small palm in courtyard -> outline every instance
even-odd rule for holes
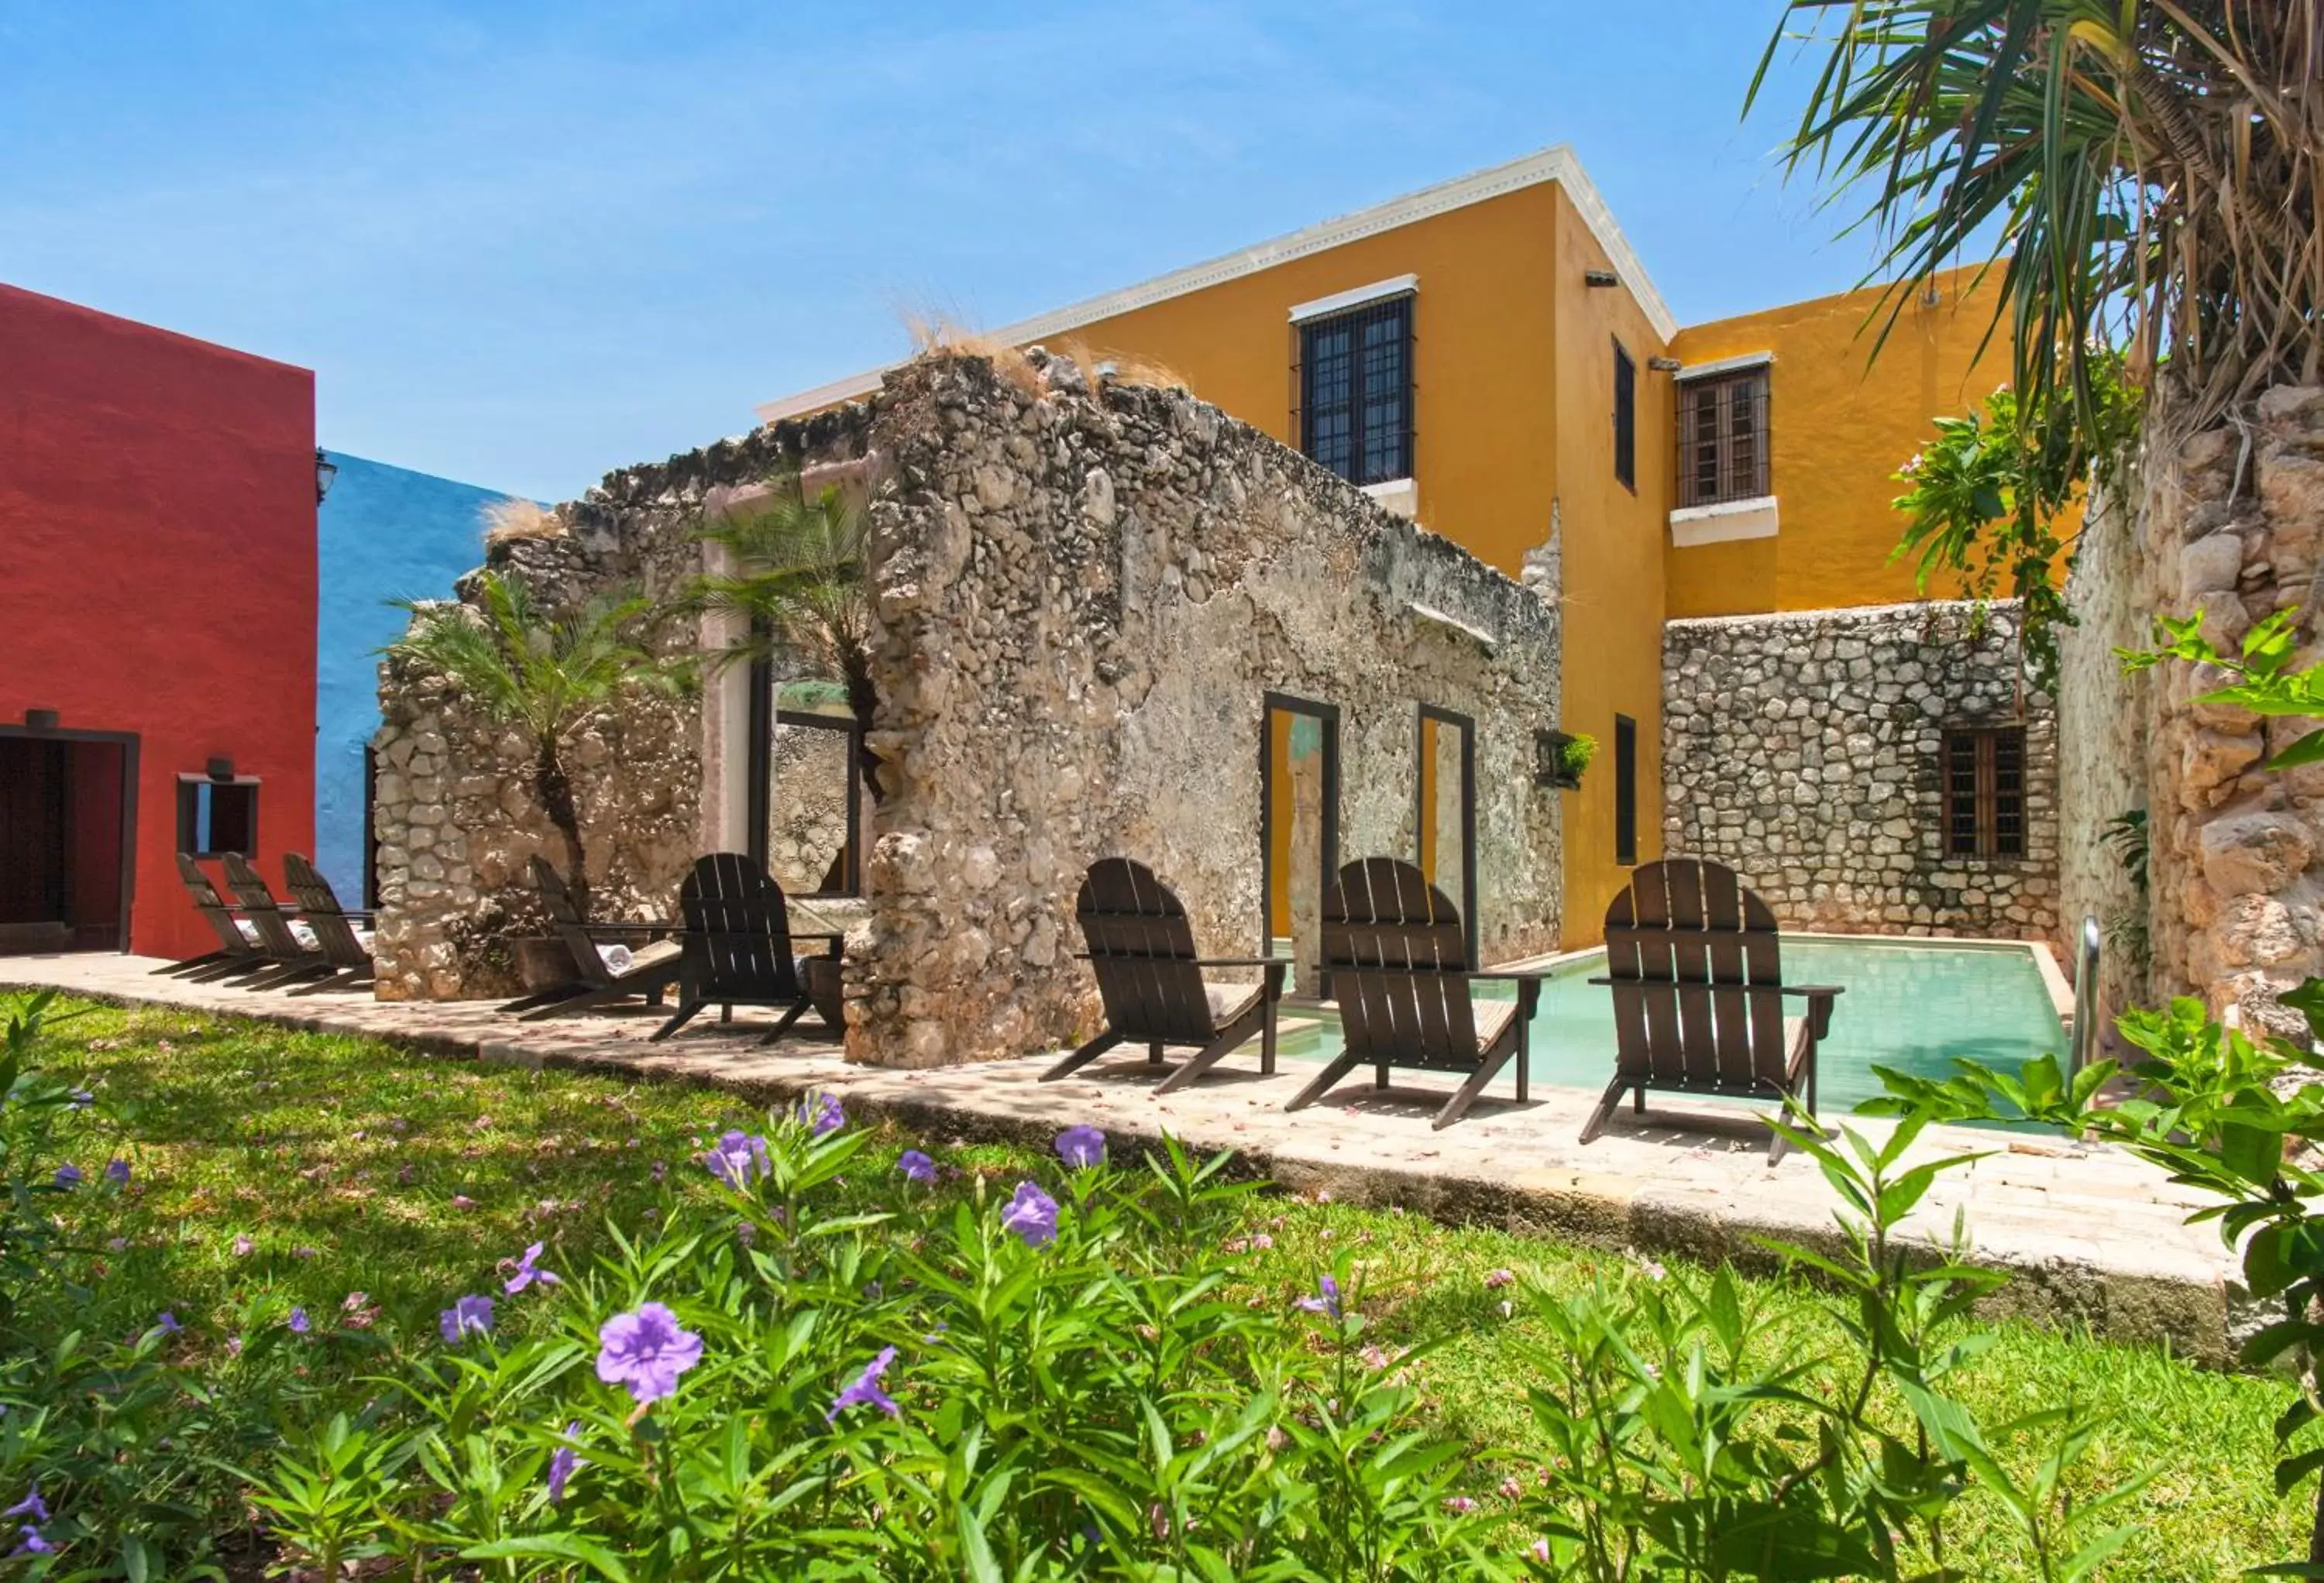
[[[875,799],[883,795],[879,760],[862,742],[872,729],[877,696],[870,667],[874,632],[868,578],[868,537],[861,507],[836,485],[809,496],[796,475],[776,480],[770,494],[703,523],[697,537],[730,552],[732,568],[703,574],[690,584],[685,602],[690,608],[733,612],[747,621],[743,641],[715,657],[719,664],[779,659],[802,664],[844,685],[857,729],[860,769]]]
[[[585,853],[575,790],[564,754],[576,733],[628,687],[671,688],[679,674],[671,662],[650,652],[636,638],[652,611],[651,602],[636,594],[602,594],[571,615],[558,620],[538,607],[521,577],[487,569],[477,579],[478,605],[402,600],[392,602],[413,617],[406,635],[385,652],[438,670],[493,720],[523,732],[532,746],[534,792],[566,845],[565,876],[577,905],[586,910],[587,897]]]

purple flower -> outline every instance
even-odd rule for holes
[[[600,1380],[625,1385],[638,1403],[649,1403],[672,1394],[676,1388],[678,1376],[700,1360],[704,1346],[700,1337],[681,1328],[674,1312],[660,1302],[648,1302],[632,1312],[614,1316],[600,1330],[601,1351],[595,1366]]]
[[[1102,1163],[1106,1153],[1106,1139],[1102,1130],[1085,1125],[1077,1125],[1067,1128],[1056,1137],[1054,1146],[1056,1154],[1069,1167],[1077,1170],[1092,1167]]]
[[[458,1345],[467,1333],[490,1335],[493,1321],[493,1303],[492,1298],[477,1295],[464,1295],[456,1300],[454,1306],[439,1312],[439,1330],[447,1345]]]
[[[936,1166],[929,1155],[917,1149],[908,1149],[899,1156],[898,1167],[909,1181],[925,1185],[933,1183],[936,1176]]]
[[[182,1330],[182,1326],[172,1311],[165,1310],[161,1312],[156,1322],[157,1327],[166,1334],[175,1335]]]
[[[881,1388],[881,1380],[897,1355],[897,1348],[891,1346],[883,1348],[853,1382],[840,1393],[826,1413],[826,1423],[835,1422],[840,1412],[855,1405],[872,1405],[893,1417],[901,1415],[899,1404]]]
[[[27,1523],[20,1528],[21,1541],[13,1555],[52,1553],[56,1547],[46,1540],[36,1526]]]
[[[756,1177],[766,1175],[770,1168],[767,1144],[763,1136],[747,1135],[739,1130],[730,1130],[721,1136],[716,1147],[699,1157],[714,1177],[738,1190],[746,1190]]]
[[[254,1239],[244,1233],[236,1237],[232,1245],[232,1251],[235,1256],[246,1256],[254,1251],[255,1245]]]
[[[549,1460],[547,1482],[547,1496],[552,1504],[560,1503],[573,1473],[584,1464],[576,1449],[568,1444],[559,1446]],[[576,1436],[582,1427],[578,1420],[568,1422],[564,1432],[568,1440]]]
[[[131,1176],[131,1168],[126,1159],[115,1157],[107,1164],[103,1173],[106,1180],[117,1186],[127,1186]]]
[[[1028,1247],[1042,1247],[1053,1242],[1056,1235],[1058,1210],[1056,1202],[1031,1181],[1021,1182],[1001,1218],[1003,1229],[1017,1233]]]
[[[846,1118],[838,1098],[826,1091],[801,1100],[798,1118],[810,1128],[811,1137],[819,1138],[845,1127]]]
[[[1335,1320],[1342,1317],[1342,1293],[1333,1275],[1327,1274],[1320,1277],[1318,1295],[1297,1299],[1297,1306],[1309,1312],[1325,1314]]]
[[[40,1495],[35,1482],[23,1500],[0,1514],[0,1518],[28,1517],[33,1524],[50,1521],[51,1513]]]
[[[53,1175],[53,1184],[57,1187],[69,1190],[77,1187],[84,1179],[84,1175],[78,1167],[69,1163],[58,1167]]]
[[[75,1088],[70,1091],[69,1097],[70,1108],[77,1111],[88,1109],[94,1104],[94,1096],[90,1091],[84,1089]]]
[[[515,1294],[536,1282],[547,1285],[561,1284],[561,1278],[553,1273],[537,1267],[536,1262],[543,1251],[545,1244],[536,1241],[527,1247],[518,1261],[515,1273],[504,1286],[508,1294]]]
[[[294,1334],[306,1335],[311,1328],[309,1319],[303,1306],[294,1306],[290,1311],[287,1322],[288,1327]]]

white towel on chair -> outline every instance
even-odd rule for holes
[[[260,942],[259,934],[254,925],[245,918],[235,918],[236,927],[246,942],[256,946]]]
[[[294,938],[301,947],[309,951],[319,950],[319,941],[311,925],[302,919],[290,919],[288,925]]]
[[[598,943],[596,949],[601,960],[609,972],[618,977],[628,972],[634,964],[634,955],[631,949],[622,943]]]

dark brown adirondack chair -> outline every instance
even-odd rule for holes
[[[1167,1045],[1196,1045],[1197,1053],[1158,1085],[1157,1096],[1185,1087],[1256,1033],[1261,1035],[1260,1071],[1267,1075],[1276,1072],[1277,1008],[1289,961],[1275,957],[1200,959],[1185,909],[1172,891],[1141,863],[1117,856],[1092,865],[1078,896],[1076,915],[1097,980],[1106,1019],[1106,1030],[1042,1073],[1043,1081],[1062,1078],[1124,1042],[1147,1045],[1149,1064],[1159,1065]],[[1204,970],[1262,968],[1262,981],[1253,984],[1214,982],[1204,978]]]
[[[210,981],[272,966],[238,926],[228,907],[192,855],[182,851],[176,854],[180,873],[198,914],[212,927],[219,942],[219,950],[164,965],[154,972],[180,974],[197,981]]]
[[[349,912],[342,908],[329,882],[303,854],[287,851],[282,858],[286,886],[297,905],[299,915],[313,931],[325,961],[333,971],[329,978],[290,990],[294,995],[359,989],[375,981],[372,953],[358,936],[354,926],[356,920],[369,920],[373,915],[364,911]]]
[[[1345,1049],[1286,1106],[1294,1110],[1317,1100],[1359,1064],[1376,1066],[1376,1087],[1386,1089],[1395,1066],[1462,1074],[1465,1080],[1432,1119],[1440,1129],[1461,1118],[1499,1071],[1514,1058],[1517,1100],[1528,1098],[1529,1025],[1539,997],[1539,972],[1477,972],[1467,962],[1466,935],[1457,908],[1410,863],[1379,856],[1346,864],[1321,900],[1322,969],[1337,1000]],[[1515,982],[1516,999],[1477,1006],[1471,998],[1471,985],[1489,980]]]
[[[530,860],[530,874],[555,933],[571,958],[574,978],[567,984],[523,997],[497,1009],[521,1013],[521,1020],[538,1020],[589,1010],[641,997],[647,1005],[659,1007],[679,974],[679,946],[667,936],[673,927],[667,921],[585,922],[560,873],[537,854]],[[617,974],[606,964],[597,947],[600,938],[616,940],[646,934],[650,942],[634,951],[631,967]]]
[[[236,900],[235,911],[256,931],[258,953],[272,964],[272,971],[249,980],[246,988],[274,989],[333,971],[322,951],[301,944],[289,925],[290,914],[281,907],[263,879],[241,853],[228,852],[221,855],[221,866]]]
[[[721,852],[700,857],[680,889],[680,909],[684,923],[677,1011],[651,1037],[666,1039],[708,1006],[719,1006],[729,1021],[734,1006],[780,1008],[783,1017],[762,1042],[778,1040],[814,1003],[793,952],[797,943],[820,942],[825,957],[839,958],[843,937],[836,933],[795,934],[789,928],[785,894],[754,861],[741,853]]]
[[[1841,987],[1783,984],[1776,924],[1771,910],[1724,865],[1702,860],[1670,859],[1639,867],[1609,909],[1604,924],[1609,973],[1589,981],[1612,989],[1617,1029],[1617,1072],[1580,1137],[1586,1144],[1597,1138],[1627,1091],[1642,1115],[1648,1090],[1777,1100],[1797,1099],[1812,1118],[1815,1109],[1816,1054]],[[1804,1015],[1786,1017],[1787,997],[1804,1000]],[[1780,1158],[1787,1145],[1778,1134],[1771,1147],[1769,1164]]]

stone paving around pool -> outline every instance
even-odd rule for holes
[[[1664,1100],[1641,1119],[1624,1108],[1601,1140],[1585,1149],[1575,1142],[1595,1091],[1539,1085],[1523,1106],[1506,1085],[1451,1129],[1433,1133],[1426,1121],[1443,1096],[1414,1081],[1380,1092],[1356,1077],[1324,1103],[1295,1114],[1281,1108],[1313,1066],[1287,1060],[1272,1079],[1258,1075],[1256,1042],[1185,1092],[1156,1100],[1154,1072],[1139,1055],[1118,1054],[1053,1085],[1036,1082],[1046,1059],[906,1071],[850,1064],[819,1029],[761,1046],[767,1018],[743,1012],[729,1026],[706,1017],[660,1045],[646,1042],[660,1016],[641,1012],[521,1023],[481,1003],[377,1002],[366,993],[295,996],[154,976],[152,960],[112,954],[0,958],[0,989],[49,986],[97,999],[258,1017],[295,1027],[375,1036],[435,1054],[711,1083],[770,1104],[810,1089],[830,1089],[858,1116],[881,1116],[936,1137],[1044,1141],[1070,1122],[1093,1122],[1118,1138],[1154,1139],[1166,1130],[1201,1150],[1231,1149],[1286,1190],[1379,1203],[1607,1248],[1771,1264],[1755,1236],[1829,1246],[1834,1200],[1812,1161],[1795,1154],[1770,1168],[1762,1127],[1739,1108]],[[2129,1340],[2165,1342],[2181,1356],[2224,1366],[2244,1322],[2229,1256],[2211,1229],[2182,1223],[2203,1201],[2113,1148],[1971,1129],[1932,1128],[1914,1154],[1994,1152],[1944,1176],[1916,1219],[1916,1229],[1942,1239],[1963,1212],[1978,1260],[2014,1275],[1987,1307]],[[1861,1118],[1851,1124],[1877,1139],[1887,1124]]]

